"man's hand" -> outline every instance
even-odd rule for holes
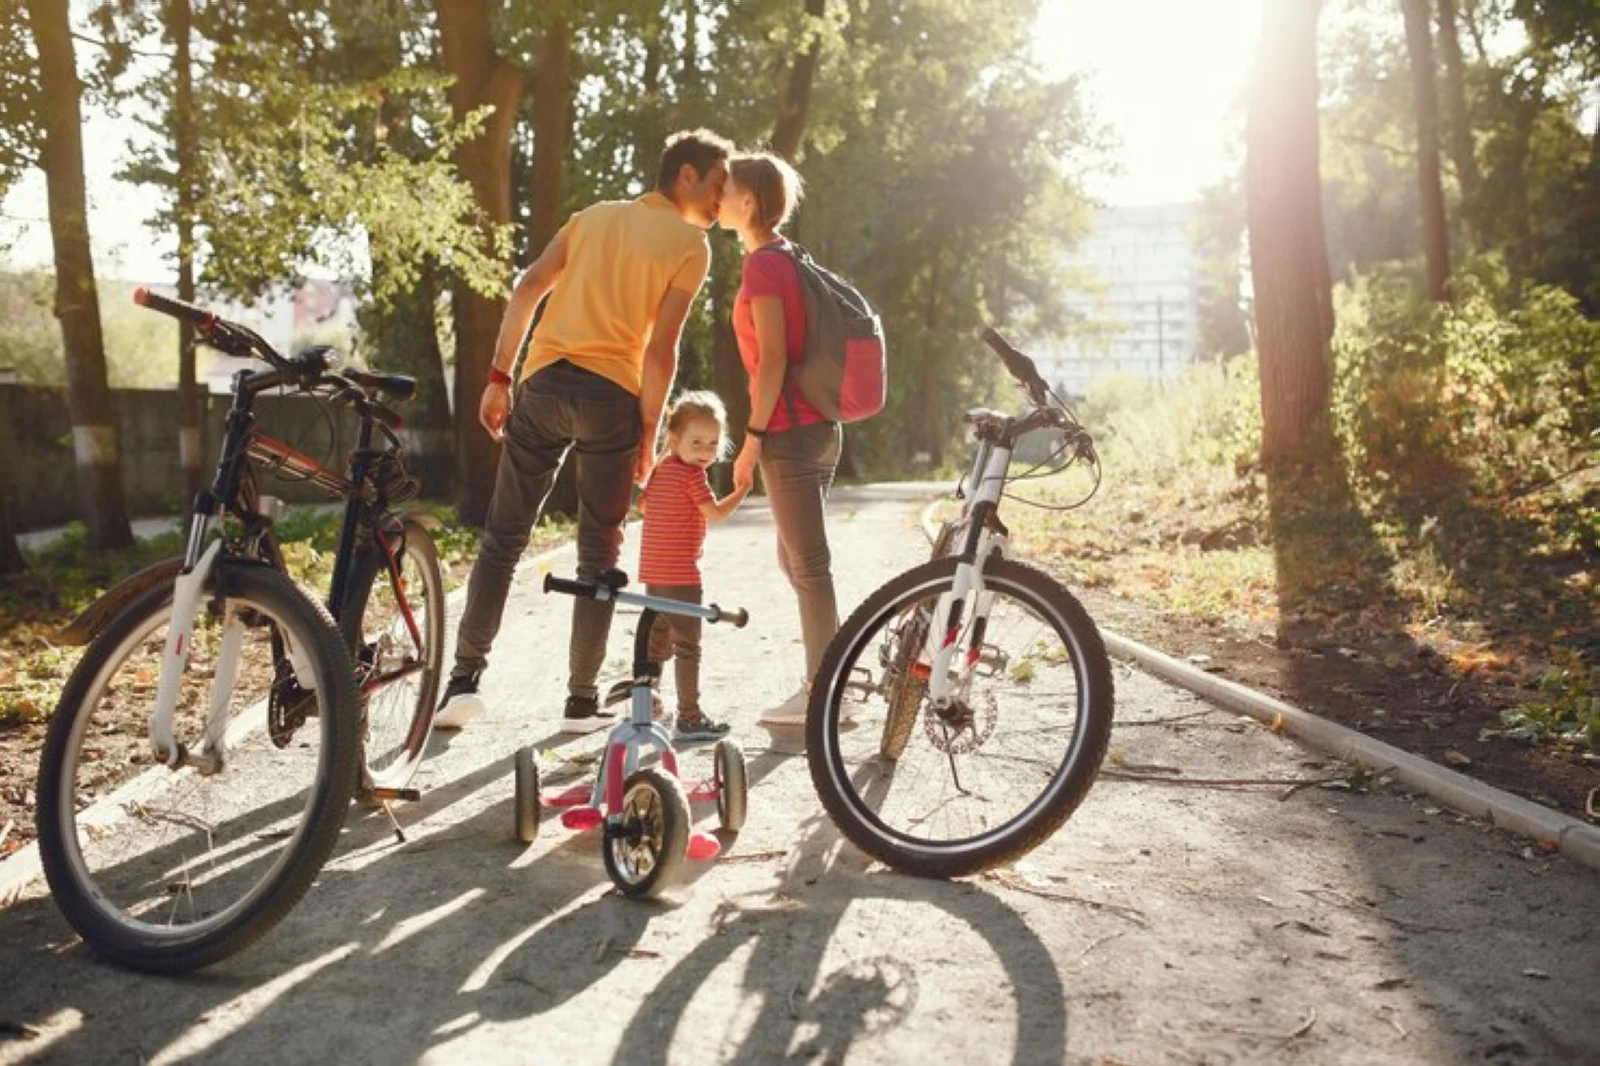
[[[641,433],[634,477],[634,483],[642,488],[647,482],[653,469],[657,450],[656,433],[652,430]]]
[[[480,402],[480,421],[493,440],[497,443],[503,440],[505,433],[504,429],[509,415],[510,405],[510,386],[491,382],[484,389]]]
[[[761,450],[761,442],[759,438],[747,434],[742,448],[734,464],[733,479],[735,490],[747,493],[754,487],[756,466]]]

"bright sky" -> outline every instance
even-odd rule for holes
[[[1110,204],[1143,204],[1191,200],[1236,164],[1241,113],[1237,105],[1253,59],[1261,0],[1043,0],[1036,42],[1038,60],[1050,74],[1085,73],[1094,114],[1118,142],[1117,173],[1095,179],[1090,191]],[[159,203],[150,190],[117,182],[112,175],[125,161],[130,122],[92,113],[85,127],[86,164],[95,257],[104,276],[149,281],[170,280],[172,240],[144,228]],[[8,258],[14,265],[47,266],[51,257],[44,181],[37,171],[27,176],[0,206],[0,246],[12,245]]]
[[[1242,96],[1253,62],[1263,0],[1043,0],[1036,40],[1037,58],[1051,74],[1085,73],[1094,116],[1106,125],[1119,146],[1115,154],[1118,172],[1094,183],[1090,192],[1116,206],[1196,200],[1201,190],[1226,176],[1242,156]]]

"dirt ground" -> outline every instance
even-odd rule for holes
[[[1600,758],[1548,745],[1521,744],[1497,736],[1501,711],[1515,703],[1519,693],[1503,685],[1461,676],[1427,648],[1404,638],[1330,638],[1310,632],[1281,635],[1262,630],[1182,619],[1094,589],[1080,593],[1093,616],[1115,631],[1220,675],[1500,788],[1600,825]]]
[[[523,743],[540,749],[550,786],[582,776],[598,739],[565,742],[553,731],[562,689],[567,612],[520,582],[485,689],[491,712],[459,735],[436,737],[422,777],[423,802],[400,809],[410,841],[397,846],[380,816],[353,811],[338,852],[304,902],[259,945],[196,977],[156,980],[109,968],[80,946],[36,885],[0,917],[0,1064],[308,1061],[451,1063],[1065,1063],[1100,1066],[1209,1063],[1581,1063],[1599,1060],[1600,880],[1591,872],[1347,770],[1279,735],[1119,665],[1116,731],[1103,778],[1067,827],[1016,866],[955,883],[908,879],[866,862],[820,813],[804,763],[753,725],[757,710],[791,692],[800,655],[792,606],[774,590],[771,529],[763,509],[751,506],[714,531],[707,551],[710,598],[753,610],[748,629],[706,632],[707,707],[730,717],[748,753],[752,782],[750,822],[717,862],[698,866],[659,904],[630,903],[608,890],[595,839],[550,828],[529,848],[513,841],[509,753]],[[841,602],[852,603],[926,550],[915,533],[916,493],[879,488],[839,492],[832,517]],[[631,626],[624,615],[613,634],[614,667]],[[704,752],[686,758],[686,777],[709,772]]]

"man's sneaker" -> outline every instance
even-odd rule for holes
[[[716,722],[702,714],[686,720],[680,713],[675,732],[675,739],[683,741],[717,740],[730,732],[729,724]]]
[[[810,698],[809,690],[803,687],[778,706],[763,711],[758,719],[758,723],[765,727],[796,728],[805,726]]]
[[[578,735],[590,733],[613,724],[614,717],[611,712],[599,709],[597,698],[569,695],[566,700],[564,716],[561,728],[561,733]]]
[[[486,704],[478,693],[480,673],[475,672],[471,674],[452,676],[449,681],[434,720],[434,728],[456,731],[486,711]]]

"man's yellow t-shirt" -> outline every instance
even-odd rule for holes
[[[566,263],[535,329],[522,372],[523,378],[561,359],[605,377],[637,396],[641,388],[643,355],[660,303],[671,287],[696,294],[709,271],[710,247],[704,232],[680,217],[669,198],[653,191],[635,200],[601,202],[573,215],[560,232],[566,242]]]

